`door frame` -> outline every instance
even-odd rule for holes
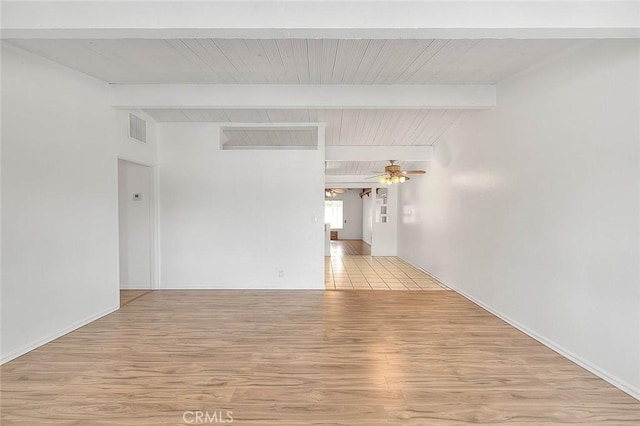
[[[157,165],[119,155],[116,159],[116,188],[117,188],[119,179],[119,169],[118,164],[120,160],[125,161],[150,168],[150,191],[151,195],[150,206],[150,245],[149,249],[150,253],[150,290],[154,290],[159,289],[160,277],[159,240],[159,213],[158,198],[159,192],[158,183],[158,170]],[[119,214],[120,210],[119,195],[119,190],[117,189],[118,197],[117,196],[118,230],[118,254],[117,258],[118,270],[118,287],[120,290],[120,241],[119,230],[120,225]]]

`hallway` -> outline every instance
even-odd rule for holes
[[[371,246],[362,240],[331,240],[331,256],[358,255],[371,255]]]
[[[325,289],[330,290],[411,290],[415,291],[426,290],[449,290],[434,277],[410,265],[397,257],[375,257],[370,255],[370,246],[361,240],[333,240],[331,244],[331,257],[325,257]]]

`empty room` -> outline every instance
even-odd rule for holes
[[[320,1],[316,0],[202,1],[20,1],[1,2],[1,159],[0,423],[94,425],[219,424],[255,425],[640,424],[640,3],[636,1]]]

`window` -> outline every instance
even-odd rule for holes
[[[331,229],[343,229],[343,200],[325,200],[325,223],[331,223]]]

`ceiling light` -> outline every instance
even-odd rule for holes
[[[370,178],[380,177],[380,183],[389,185],[393,184],[404,183],[411,178],[407,175],[422,174],[426,174],[425,170],[402,170],[400,166],[396,164],[395,160],[389,160],[389,164],[384,167],[384,171],[375,171],[372,173],[381,173],[376,176],[371,176]]]

